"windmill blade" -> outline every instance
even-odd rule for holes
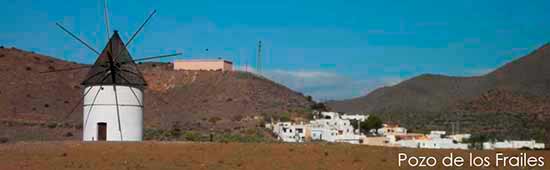
[[[116,85],[113,85],[113,88],[115,96],[115,101],[117,113],[118,127],[120,135],[120,138],[122,142],[123,140],[122,129],[121,125],[120,116],[120,110],[118,100],[117,90]]]
[[[94,106],[96,100],[100,92],[102,91],[103,87],[104,86],[100,86],[97,92],[92,101],[92,105],[91,103],[89,110],[88,108],[88,111],[86,115],[86,118],[84,122],[83,127],[84,129],[87,125],[87,123],[91,113],[92,109]],[[91,87],[90,89],[92,89]]]
[[[144,22],[132,36],[125,44],[126,49],[131,43],[136,36],[140,33],[143,28],[149,21],[157,11],[158,10],[154,10],[148,17]],[[114,59],[115,63],[117,61],[119,56],[121,55],[123,50],[122,49],[117,53],[116,54],[118,55],[115,55]]]
[[[55,24],[68,34],[70,35],[81,43],[94,52],[98,55],[99,55],[101,54],[87,43],[81,39],[76,36],[76,35],[72,33],[60,24],[58,23]]]
[[[129,73],[139,77],[140,78],[145,82],[147,81],[142,77],[142,76],[137,73],[124,69],[120,69],[120,71]]]
[[[77,103],[73,107],[64,117],[64,119],[67,119],[76,109],[84,99],[85,96],[90,92],[91,88],[89,89],[84,93],[83,97],[81,97]]]
[[[157,11],[158,10],[154,10],[148,17],[144,22],[132,36],[128,41],[125,46],[128,47],[135,37],[140,33],[143,28],[149,21]]]
[[[90,92],[92,88],[91,88],[87,90],[76,105],[73,107],[69,113],[65,115],[64,119],[67,119],[74,111],[79,105],[80,107],[80,104],[84,99],[89,92]],[[92,103],[92,107],[95,102],[95,99],[97,96],[99,92],[98,90],[98,92],[94,98],[93,102]],[[103,80],[105,80],[108,76],[108,75],[104,77]]]
[[[69,71],[82,69],[89,68],[90,68],[94,65],[88,65],[84,66],[71,68],[57,69],[56,69],[48,71],[38,72],[41,73],[51,73],[60,72]]]
[[[140,100],[135,92],[132,88],[129,88],[133,94],[139,105],[140,104],[142,107],[143,105],[143,104],[141,100]],[[118,74],[120,78],[121,78],[128,83],[129,83],[131,82],[124,77],[125,76],[119,75],[121,74],[117,71],[116,73]]]
[[[141,61],[154,59],[163,58],[177,56],[184,54],[182,53],[174,53],[176,54],[160,55],[161,56],[147,57],[138,59],[132,60],[132,62]],[[125,64],[127,63],[122,63]]]
[[[109,41],[110,37],[110,31],[109,18],[108,7],[107,7],[108,5],[107,0],[105,0],[104,3],[104,14],[106,25],[106,29],[107,41]]]

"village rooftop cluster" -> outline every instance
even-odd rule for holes
[[[368,134],[362,133],[358,128],[354,128],[351,121],[355,121],[359,124],[365,122],[369,117],[369,115],[348,115],[335,112],[314,112],[314,119],[306,123],[302,122],[298,123],[288,122],[274,122],[268,123],[264,126],[271,130],[276,136],[278,140],[285,142],[299,142],[297,143],[320,141],[370,145],[392,147],[417,148],[434,149],[461,149],[465,150],[473,147],[465,141],[473,136],[470,134],[449,134],[445,131],[432,131],[428,134],[412,133],[408,133],[406,128],[402,127],[397,124],[383,124],[382,128],[369,130]],[[482,149],[545,149],[544,143],[538,143],[534,140],[522,141],[516,139],[511,141],[495,141],[482,143]]]

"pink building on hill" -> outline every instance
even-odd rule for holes
[[[197,59],[195,60],[175,60],[173,66],[174,66],[174,70],[204,70],[215,71],[219,70],[224,71],[232,71],[233,69],[233,63],[230,61],[225,60],[221,59]]]

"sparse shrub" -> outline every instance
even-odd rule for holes
[[[184,140],[193,141],[199,141],[201,139],[201,135],[195,132],[194,132],[189,131],[185,132],[183,136],[186,139]]]
[[[222,118],[215,116],[210,118],[209,118],[208,122],[213,123],[211,124],[215,124],[219,121],[223,119]]]
[[[227,134],[223,134],[215,136],[215,141],[218,142],[223,142],[225,143],[230,142],[234,142],[253,143],[264,142],[268,141],[262,136],[258,135],[245,135]]]
[[[49,108],[49,104],[44,104],[45,109],[46,108]]]
[[[244,118],[243,117],[242,115],[236,115],[232,117],[232,120],[236,122],[240,121]]]
[[[68,132],[64,134],[64,137],[70,137],[74,136],[72,132]]]
[[[170,138],[175,139],[180,138],[181,134],[181,130],[179,128],[175,127],[173,127],[169,132]]]
[[[0,143],[5,143],[9,142],[9,138],[7,137],[0,137]]]
[[[282,112],[284,113],[281,113],[279,118],[281,122],[282,121],[285,122],[290,121],[290,113],[286,112]]]
[[[54,122],[48,122],[46,126],[49,128],[54,129],[52,128],[57,128],[58,127],[58,123]]]
[[[32,69],[32,68],[28,66],[25,68],[27,71],[31,71]]]

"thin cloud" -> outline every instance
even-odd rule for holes
[[[392,86],[397,84],[404,80],[404,78],[398,77],[386,77],[372,78],[356,79],[343,75],[334,72],[314,70],[287,70],[276,69],[272,70],[265,70],[260,74],[276,82],[286,86],[293,90],[312,96],[316,101],[337,100],[348,99],[363,96],[378,88],[386,86]],[[249,67],[247,70],[245,66],[236,66],[236,70],[246,71],[258,74],[255,69]]]

